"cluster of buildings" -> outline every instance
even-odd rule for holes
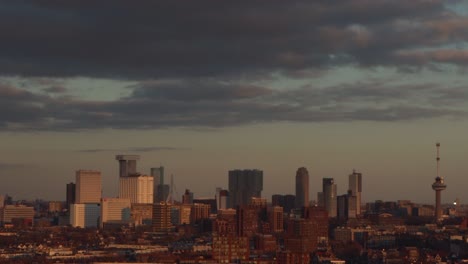
[[[438,263],[449,258],[449,252],[459,256],[468,256],[468,223],[458,200],[454,206],[441,206],[441,192],[447,187],[438,175],[432,187],[436,194],[436,205],[419,205],[407,200],[362,203],[362,174],[353,170],[348,177],[348,189],[345,194],[337,195],[337,186],[333,178],[322,178],[322,189],[314,202],[309,194],[309,173],[305,167],[298,168],[295,177],[295,194],[273,194],[270,202],[262,196],[263,186],[263,170],[232,170],[228,172],[228,189],[216,188],[214,197],[198,198],[187,188],[180,198],[174,197],[173,185],[164,183],[164,167],[152,168],[149,175],[138,173],[137,164],[140,157],[135,155],[116,155],[119,166],[119,196],[110,198],[102,197],[102,187],[101,172],[92,170],[77,170],[75,182],[67,184],[66,202],[48,202],[46,214],[41,206],[0,201],[0,220],[4,228],[67,226],[84,230],[101,230],[100,236],[92,250],[107,255],[115,254],[118,243],[116,237],[132,244],[124,246],[131,248],[146,245],[143,255],[156,260],[168,259],[168,261],[197,259],[197,263],[344,263],[343,259],[369,263],[404,263],[405,258],[430,259],[427,263]],[[76,245],[66,240],[66,245],[75,256],[78,247],[91,242]],[[48,250],[57,251],[49,245]],[[153,250],[152,245],[160,245]],[[438,250],[443,244],[444,250]],[[437,154],[437,165],[440,159]]]

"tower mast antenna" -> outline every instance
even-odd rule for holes
[[[437,175],[435,176],[440,177],[440,173],[439,175],[440,169],[440,154],[439,156],[440,143],[436,143],[437,151],[437,159],[436,157],[437,163]]]

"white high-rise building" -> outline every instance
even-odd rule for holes
[[[105,224],[110,223],[121,224],[125,224],[130,222],[131,218],[131,206],[130,199],[126,198],[103,198],[101,204],[101,228]]]
[[[72,204],[70,210],[70,224],[74,227],[80,227],[84,228],[93,227],[98,227],[98,222],[101,215],[101,209],[99,204]]]
[[[356,197],[355,202],[355,206],[356,214],[359,215],[361,214],[361,203],[362,183],[362,174],[357,172],[353,170],[353,173],[349,175],[349,189],[348,194],[349,192],[350,196],[354,196]]]
[[[76,195],[75,204],[82,204],[89,203],[96,204],[100,203],[102,193],[101,180],[101,172],[93,170],[77,170],[76,173]]]
[[[120,177],[120,185],[119,198],[128,198],[133,205],[133,203],[146,204],[153,204],[153,186],[154,180],[152,176],[144,175],[139,176],[127,177]]]

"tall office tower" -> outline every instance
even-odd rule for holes
[[[164,184],[164,167],[162,166],[158,167],[155,167],[150,169],[151,173],[151,177],[152,175],[154,179],[154,184],[153,191],[154,189],[153,198],[153,203],[157,203],[161,201],[159,198],[160,196],[159,192],[158,192],[160,187],[158,186],[163,186]]]
[[[102,192],[101,181],[101,172],[93,170],[77,170],[76,173],[76,195],[75,204],[81,204],[92,203],[99,204],[101,199]]]
[[[75,203],[76,193],[76,184],[74,183],[70,183],[66,185],[66,207],[69,211],[71,203],[72,204]]]
[[[337,187],[335,183],[333,178],[323,178],[323,194],[324,206],[327,212],[329,217],[336,217],[337,213]]]
[[[283,232],[284,224],[284,220],[283,207],[277,206],[272,206],[267,208],[268,219],[271,226],[271,231],[275,233],[278,233]]]
[[[172,228],[171,219],[171,204],[165,202],[161,202],[153,205],[153,212],[152,223],[153,231],[156,232],[168,232]]]
[[[70,224],[74,227],[80,227],[84,228],[91,227],[98,227],[99,220],[101,211],[99,204],[72,204],[70,212]]]
[[[440,158],[439,153],[440,143],[436,143],[437,151],[437,159],[436,157],[437,165],[437,178],[436,176],[435,181],[432,185],[432,188],[435,192],[436,196],[435,197],[435,219],[436,221],[440,219],[441,219],[442,215],[441,200],[441,192],[446,189],[446,185],[442,176],[441,178],[439,175],[440,166],[439,168]]]
[[[233,208],[240,205],[248,205],[249,201],[251,197],[261,197],[261,192],[263,188],[263,171],[259,170],[230,170],[229,173],[229,185],[230,203],[230,207]]]
[[[296,208],[300,208],[305,206],[309,206],[309,175],[307,169],[304,167],[302,167],[297,169],[296,176],[296,197],[295,202],[296,202],[295,206]]]
[[[182,197],[182,203],[185,204],[191,204],[193,203],[193,199],[194,195],[192,191],[191,193],[190,190],[186,189],[184,195]]]
[[[145,175],[141,175],[137,176],[125,177],[120,177],[120,183],[119,198],[126,198],[130,199],[131,203],[149,204],[153,203],[153,177]]]
[[[361,203],[362,183],[362,174],[357,172],[353,170],[352,174],[349,175],[349,187],[348,192],[350,196],[355,196],[356,204],[355,206],[357,215],[360,215],[361,209]]]
[[[131,176],[137,174],[137,162],[140,158],[140,156],[138,155],[118,155],[114,158],[119,162],[119,171],[120,177],[126,177]]]
[[[293,208],[294,210],[295,204],[295,199],[296,199],[295,195],[294,195],[289,194],[284,196],[284,212],[289,213],[290,213]]]
[[[100,225],[102,229],[106,225],[122,225],[130,223],[131,217],[131,206],[130,199],[120,198],[103,198],[101,204],[101,212]]]

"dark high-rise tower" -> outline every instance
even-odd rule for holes
[[[329,217],[336,217],[337,213],[337,187],[335,183],[333,178],[323,178],[323,196],[324,206],[327,212]]]
[[[230,203],[230,207],[233,208],[240,205],[248,205],[251,197],[261,197],[261,192],[263,188],[263,171],[259,170],[230,170],[229,173],[229,185]]]
[[[446,189],[446,185],[445,185],[443,177],[439,177],[439,164],[440,160],[439,153],[440,143],[436,143],[437,151],[437,159],[436,157],[437,165],[437,178],[436,176],[435,181],[432,185],[432,188],[435,192],[436,195],[435,200],[435,220],[437,220],[441,219],[442,215],[441,200],[441,192]]]
[[[161,201],[165,201],[165,198],[161,198],[168,196],[163,194],[164,190],[164,168],[165,167],[162,166],[153,168],[150,169],[151,173],[151,177],[152,175],[154,179],[153,196],[153,203],[157,203]]]
[[[305,206],[309,206],[309,175],[307,169],[304,167],[302,167],[297,170],[296,175],[296,182],[295,192],[296,190],[295,206],[296,208],[300,208]]]
[[[70,209],[70,205],[75,203],[76,191],[76,184],[72,182],[73,183],[68,183],[66,186],[66,205],[67,209]]]
[[[140,158],[140,156],[138,155],[117,155],[115,159],[119,162],[119,176],[122,177],[126,177],[134,175],[137,173],[137,162]]]

